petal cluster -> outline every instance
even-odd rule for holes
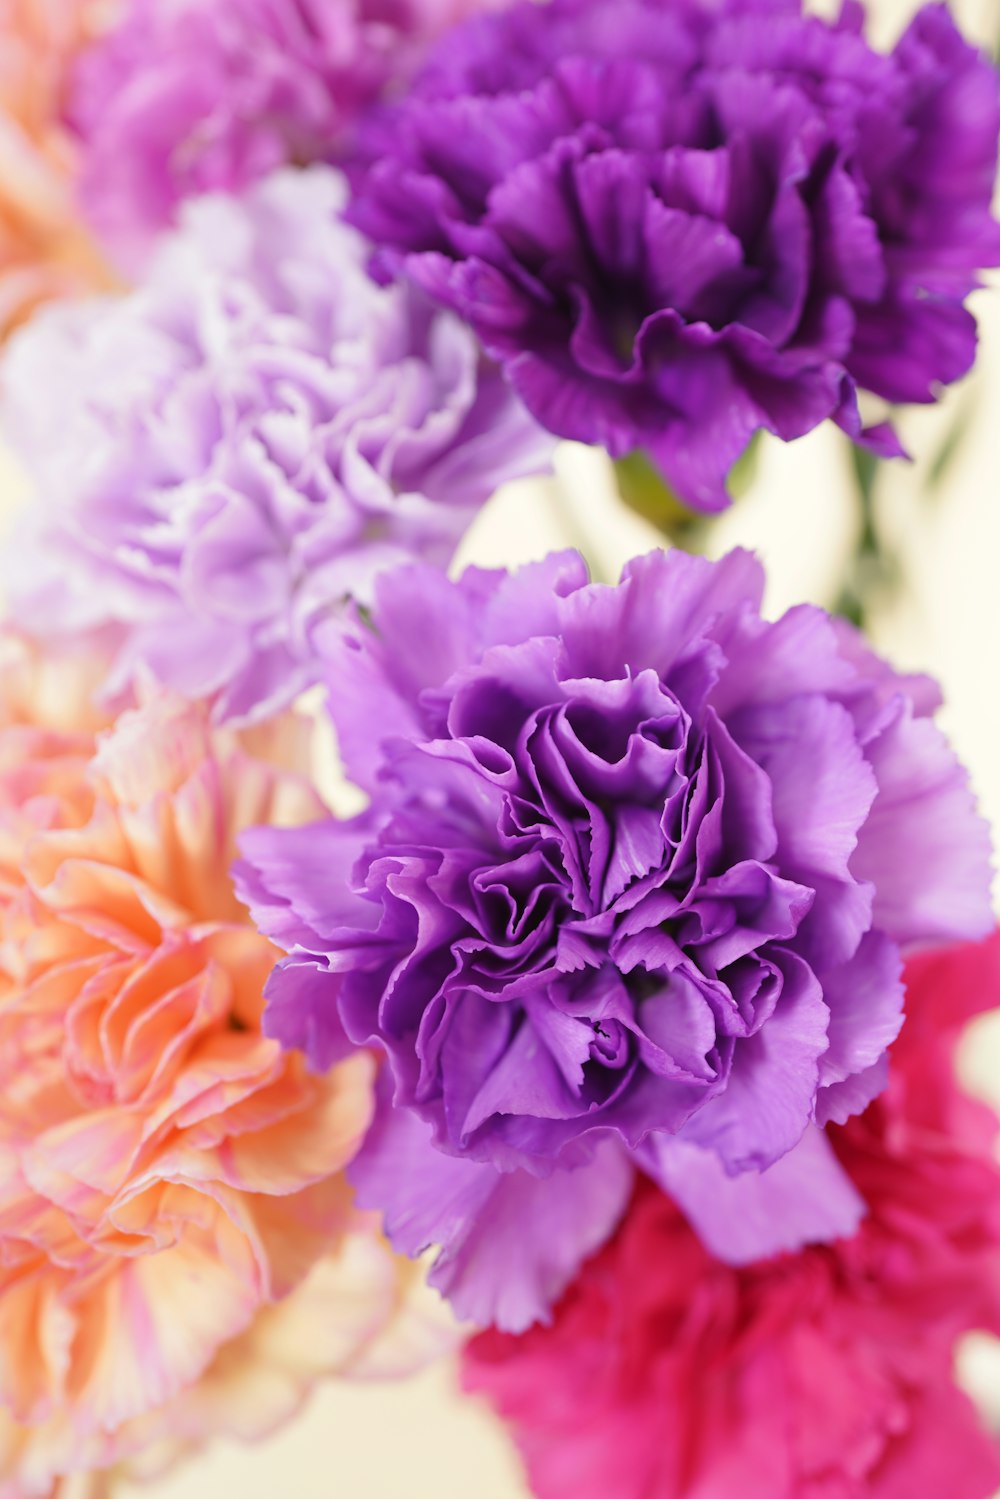
[[[0,336],[4,336],[50,298],[84,293],[109,282],[109,274],[82,223],[74,204],[75,153],[61,118],[72,64],[78,53],[98,30],[101,8],[94,0],[4,0],[0,5]]]
[[[541,6],[525,0],[504,12],[475,19],[442,40],[410,96],[370,130],[352,217],[383,249],[383,273],[400,270],[468,320],[541,422],[558,435],[602,445],[616,457],[644,447],[687,503],[709,511],[726,503],[725,476],[757,429],[793,440],[829,418],[885,454],[901,451],[889,426],[861,430],[858,388],[893,402],[933,401],[940,387],[967,372],[975,353],[975,322],[962,305],[980,268],[1000,261],[1000,233],[990,214],[1000,113],[996,70],[963,41],[942,4],[920,10],[890,56],[874,52],[863,38],[861,5],[848,2],[835,23],[801,15],[799,0],[673,0],[557,0]]]
[[[446,1336],[444,1321],[421,1303],[420,1276],[394,1261],[370,1217],[357,1211],[343,1173],[371,1119],[374,1062],[361,1051],[321,1078],[260,1033],[264,981],[276,954],[236,900],[228,875],[236,834],[249,823],[314,815],[318,804],[301,777],[280,769],[287,727],[271,733],[266,763],[228,732],[209,729],[204,712],[166,700],[127,712],[107,731],[53,724],[42,700],[27,702],[29,658],[14,651],[5,662],[0,745],[0,1260],[0,1495],[7,1499],[47,1495],[58,1476],[117,1463],[137,1453],[161,1461],[220,1432],[260,1435],[296,1408],[319,1375],[366,1365],[377,1369],[433,1352]],[[311,1340],[300,1336],[309,1320],[319,1323]]]
[[[538,1499],[721,1499],[736,1492],[750,1499],[904,1499],[915,1493],[990,1499],[1000,1484],[1000,1454],[952,1377],[955,1339],[969,1330],[1000,1331],[1000,1176],[994,1158],[996,1117],[958,1092],[951,1070],[952,1045],[962,1020],[1000,999],[1000,943],[995,937],[978,947],[950,949],[908,964],[908,1023],[893,1051],[893,1076],[887,1092],[861,1117],[829,1131],[835,1152],[868,1204],[869,1215],[854,1238],[734,1270],[706,1253],[669,1199],[647,1185],[639,1189],[617,1237],[583,1271],[557,1310],[553,1325],[516,1339],[490,1332],[471,1343],[465,1365],[466,1385],[487,1395],[512,1425]]]
[[[119,633],[116,686],[127,687],[138,669],[189,698],[214,696],[218,718],[258,718],[285,704],[312,679],[311,626],[351,596],[366,600],[376,571],[417,554],[445,563],[476,510],[501,481],[546,465],[551,445],[493,370],[485,367],[470,331],[405,288],[379,289],[365,275],[366,246],[338,217],[345,189],[336,171],[317,167],[270,176],[241,202],[219,196],[199,201],[142,286],[127,295],[53,309],[22,332],[6,366],[3,424],[35,490],[22,535],[10,550],[5,585],[20,625],[47,637],[106,627]]]
[[[90,218],[119,260],[140,261],[157,232],[171,222],[182,200],[211,191],[237,192],[276,167],[328,159],[344,147],[358,114],[411,77],[431,39],[471,9],[470,0],[196,0],[127,0],[113,29],[81,59],[72,79],[71,120],[83,148],[81,195]]]
[[[371,618],[326,631],[333,716],[348,769],[372,800],[356,821],[246,835],[242,890],[260,925],[290,952],[269,984],[268,1030],[323,1065],[370,1040],[386,1049],[394,1086],[354,1168],[365,1202],[382,1207],[399,1248],[445,1247],[434,1274],[463,1314],[516,1327],[541,1314],[580,1258],[610,1232],[628,1194],[634,1160],[668,1185],[723,1257],[743,1259],[852,1229],[862,1208],[816,1126],[857,1113],[885,1086],[887,1048],[902,1023],[901,949],[913,943],[980,935],[990,928],[988,841],[961,769],[931,716],[937,697],[927,680],[900,678],[819,609],[798,607],[773,624],[761,618],[762,570],[745,552],[712,563],[676,552],[637,559],[616,586],[591,585],[576,554],[557,555],[512,575],[472,572],[452,584],[427,567],[402,570],[379,581]],[[501,1250],[506,1234],[522,1238],[515,1260]]]

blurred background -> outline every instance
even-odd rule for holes
[[[972,302],[980,321],[981,349],[977,370],[932,410],[903,412],[898,424],[913,462],[879,466],[873,491],[876,525],[891,580],[869,598],[868,628],[877,646],[900,668],[929,671],[942,682],[946,698],[944,723],[971,772],[984,813],[1000,832],[1000,277]],[[298,1420],[266,1443],[251,1449],[222,1444],[150,1490],[115,1486],[122,1499],[149,1492],[161,1499],[207,1499],[228,1492],[255,1499],[287,1493],[298,1499],[528,1499],[516,1457],[483,1406],[457,1395],[455,1369],[447,1364],[403,1385],[329,1385],[316,1394]],[[751,488],[728,513],[711,524],[703,547],[714,556],[739,543],[757,549],[769,569],[771,614],[804,600],[833,604],[857,544],[862,518],[848,444],[829,424],[793,446],[762,442]],[[580,545],[603,577],[615,576],[622,561],[661,542],[659,535],[618,501],[606,459],[568,444],[560,452],[556,483],[523,483],[499,492],[469,534],[456,564],[509,565],[536,558],[555,546]],[[960,1374],[1000,1429],[1000,1352],[984,1338],[971,1340],[960,1355]],[[969,1084],[1000,1103],[1000,1020],[986,1019],[966,1038],[965,1063]],[[996,57],[1000,48],[1000,0],[951,0],[964,31]],[[890,45],[915,7],[913,0],[868,0],[875,42]],[[17,476],[2,467],[0,489],[6,509],[19,499]],[[813,6],[826,14],[839,9],[839,0]]]

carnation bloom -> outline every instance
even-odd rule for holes
[[[503,480],[544,465],[552,447],[493,369],[484,367],[470,331],[405,288],[379,289],[364,274],[364,242],[338,219],[344,184],[334,170],[318,166],[305,173],[282,172],[254,188],[242,203],[219,196],[198,202],[143,286],[124,297],[56,308],[33,322],[13,345],[5,373],[5,429],[36,490],[21,537],[8,551],[5,586],[19,625],[42,636],[71,636],[99,626],[116,627],[121,640],[113,693],[140,668],[187,697],[215,696],[217,718],[258,718],[285,704],[312,679],[309,627],[352,595],[366,601],[375,571],[417,553],[445,563],[477,508]]]
[[[734,1270],[706,1252],[671,1201],[649,1185],[641,1187],[616,1238],[583,1270],[557,1310],[553,1325],[516,1339],[490,1332],[471,1343],[465,1366],[466,1385],[487,1395],[511,1423],[538,1499],[832,1499],[991,1498],[1000,1486],[1000,1449],[981,1427],[971,1402],[955,1387],[952,1364],[956,1337],[975,1328],[1000,1333],[1000,1175],[993,1154],[996,1118],[957,1091],[951,1065],[956,1028],[970,1013],[1000,1003],[1000,940],[952,950],[907,965],[908,1022],[894,1047],[890,1086],[863,1116],[829,1132],[834,1151],[868,1204],[868,1215],[854,1238]]]
[[[74,76],[71,117],[83,147],[81,194],[90,217],[116,255],[128,260],[142,254],[154,234],[171,221],[181,200],[212,191],[237,192],[276,167],[325,159],[344,145],[359,112],[410,78],[431,38],[472,8],[472,0],[167,0],[126,0],[119,23],[81,59]]]
[[[447,1334],[408,1262],[395,1262],[372,1220],[355,1208],[343,1173],[371,1118],[373,1059],[361,1051],[321,1078],[260,1032],[264,980],[276,954],[235,898],[228,874],[235,836],[250,822],[316,815],[317,805],[303,778],[258,759],[229,731],[209,730],[203,711],[165,700],[128,712],[108,731],[52,725],[45,694],[30,702],[31,681],[51,683],[50,668],[14,651],[3,662],[0,759],[0,1497],[47,1496],[56,1477],[141,1456],[159,1461],[216,1433],[258,1436],[294,1409],[320,1374],[413,1361],[439,1348]],[[266,748],[276,760],[291,729],[271,730]],[[65,676],[71,687],[80,673],[70,661]]]
[[[874,53],[861,36],[862,6],[848,0],[835,23],[801,16],[799,0],[555,0],[523,0],[508,11],[474,20],[442,39],[411,95],[371,131],[352,218],[380,245],[382,274],[399,270],[467,318],[539,420],[556,434],[605,446],[615,458],[645,447],[686,502],[708,511],[725,504],[725,475],[757,429],[793,440],[828,418],[885,454],[901,451],[888,426],[861,433],[857,388],[895,402],[926,402],[969,369],[975,353],[975,322],[962,305],[981,267],[1000,262],[1000,234],[990,215],[1000,113],[995,69],[962,41],[943,5],[922,9],[889,57]]]
[[[456,584],[421,566],[380,579],[370,620],[331,628],[321,642],[335,687],[329,702],[348,770],[373,800],[356,821],[245,835],[241,887],[262,928],[290,952],[269,984],[268,1031],[323,1065],[372,1039],[387,1052],[396,1108],[381,1110],[353,1170],[365,1204],[382,1208],[397,1248],[444,1247],[433,1276],[463,1316],[517,1328],[543,1313],[581,1258],[609,1234],[630,1192],[634,1159],[670,1186],[707,1241],[726,1258],[743,1259],[853,1229],[862,1205],[816,1125],[857,1113],[885,1086],[887,1048],[901,1023],[900,947],[990,930],[988,840],[961,769],[930,715],[938,700],[930,682],[897,676],[851,631],[812,606],[794,609],[773,625],[760,617],[763,572],[750,554],[735,552],[720,562],[658,551],[629,565],[618,587],[589,585],[579,556],[567,552],[509,575],[470,571]]]
[[[78,294],[108,281],[108,273],[78,218],[73,201],[74,152],[60,119],[70,64],[95,31],[101,7],[93,0],[0,0],[0,336],[4,336],[41,302],[53,297]]]

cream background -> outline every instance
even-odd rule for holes
[[[900,425],[916,462],[889,467],[881,482],[881,513],[884,529],[905,556],[907,583],[903,596],[880,613],[872,631],[899,666],[933,671],[946,687],[946,725],[970,768],[985,812],[1000,831],[1000,451],[1000,281],[976,298],[982,339],[978,370],[934,410],[907,412]],[[381,1386],[330,1385],[319,1391],[296,1422],[254,1449],[223,1444],[153,1487],[150,1499],[211,1499],[230,1492],[247,1499],[273,1499],[282,1493],[300,1499],[528,1499],[515,1457],[501,1431],[478,1403],[457,1397],[452,1368],[444,1365],[404,1384]],[[753,490],[713,527],[709,548],[714,555],[737,543],[754,546],[765,559],[771,579],[769,605],[774,613],[803,598],[829,603],[855,528],[844,441],[825,428],[789,448],[767,442]],[[581,544],[608,577],[629,557],[658,543],[656,536],[618,504],[601,457],[567,445],[559,456],[559,485],[512,485],[487,507],[465,542],[459,563],[510,564],[539,556],[552,547]],[[1000,1354],[979,1339],[963,1352],[962,1372],[1000,1421]],[[968,1041],[969,1077],[1000,1100],[1000,1021],[988,1023]],[[995,50],[1000,37],[1000,0],[954,0],[953,7],[967,32]],[[927,494],[926,472],[960,411],[969,422],[964,444],[940,494]],[[869,0],[877,40],[890,42],[915,7],[915,0]],[[0,491],[10,503],[19,487],[5,469],[0,475]],[[114,1492],[128,1499],[150,1491],[123,1485]]]

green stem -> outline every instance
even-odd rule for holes
[[[863,630],[870,624],[874,607],[898,586],[900,575],[898,559],[885,547],[876,520],[876,493],[879,468],[878,459],[868,450],[852,444],[851,459],[855,493],[859,507],[860,525],[858,539],[841,592],[833,610]]]
[[[626,505],[656,528],[670,544],[690,552],[701,552],[709,517],[692,511],[681,502],[648,457],[639,449],[615,462],[614,467],[620,496]]]

